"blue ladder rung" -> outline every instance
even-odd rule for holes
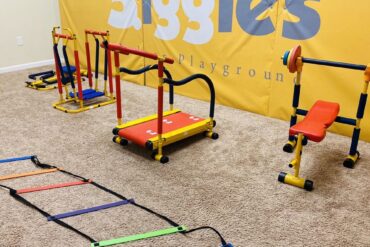
[[[6,163],[18,161],[32,159],[33,157],[37,157],[35,156],[24,156],[22,157],[12,158],[4,159],[0,160],[0,163]]]
[[[105,95],[104,93],[99,91],[95,91],[94,89],[86,89],[82,91],[83,99],[86,100],[92,99],[98,97],[104,96]],[[72,92],[70,92],[70,97],[74,98],[74,93]],[[79,95],[78,92],[77,95]]]
[[[134,199],[127,199],[129,200],[124,200],[112,203],[102,205],[94,207],[78,210],[60,214],[52,216],[47,217],[47,220],[50,221],[66,218],[88,213],[97,211],[110,208],[119,206],[129,204],[134,202]]]

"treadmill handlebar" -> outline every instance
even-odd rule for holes
[[[212,81],[207,75],[203,74],[194,74],[181,80],[176,81],[170,78],[164,78],[164,83],[175,86],[181,86],[186,84],[192,81],[197,79],[201,79],[208,85],[210,92],[210,113],[209,115],[212,119],[214,116],[215,103],[216,95],[214,85]]]
[[[125,46],[119,44],[109,43],[108,45],[108,49],[112,51],[121,53],[127,55],[132,54],[147,58],[154,60],[159,60],[160,58],[157,54],[144,51],[137,49],[129,48]],[[164,63],[173,64],[174,62],[174,60],[170,58],[164,58]],[[101,46],[104,47],[104,46],[105,45]]]

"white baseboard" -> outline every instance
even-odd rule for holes
[[[50,65],[54,64],[54,59],[49,59],[51,60],[44,60],[30,63],[15,65],[14,66],[2,67],[0,69],[0,74],[5,73],[22,70],[32,68],[43,66]]]

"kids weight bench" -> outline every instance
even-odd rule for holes
[[[289,167],[294,168],[295,172],[294,175],[283,172],[280,173],[278,179],[281,182],[289,184],[306,189],[306,190],[311,191],[313,188],[313,182],[309,180],[299,177],[299,173],[302,151],[303,147],[302,143],[305,136],[309,141],[320,142],[325,138],[326,134],[326,129],[330,127],[335,120],[339,112],[340,106],[336,103],[329,102],[318,100],[312,107],[308,112],[305,118],[300,122],[292,126],[289,131],[289,135],[298,136],[297,141],[296,151],[295,158],[290,162]]]
[[[368,94],[367,94],[370,78],[370,66],[323,60],[301,57],[301,47],[297,46],[289,51],[286,51],[283,57],[283,64],[286,65],[290,73],[296,73],[296,77],[293,96],[293,113],[290,120],[289,139],[282,149],[286,152],[292,153],[296,149],[295,157],[288,166],[295,169],[294,175],[281,172],[278,177],[278,181],[305,189],[309,191],[313,190],[313,182],[309,180],[299,177],[299,173],[302,151],[302,146],[307,144],[307,141],[320,142],[325,138],[326,131],[334,121],[338,123],[354,126],[349,154],[344,161],[343,165],[348,168],[353,168],[360,156],[360,154],[357,149],[361,129],[360,127],[361,121],[364,115]],[[357,111],[356,118],[351,118],[338,116],[340,107],[338,103],[335,103],[319,100],[313,105],[309,111],[299,108],[299,102],[301,87],[301,76],[304,63],[319,65],[324,66],[338,67],[347,69],[364,71],[363,89],[360,95]],[[303,120],[297,123],[297,119],[298,115],[305,116]]]

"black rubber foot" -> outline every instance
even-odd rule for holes
[[[313,189],[313,181],[309,180],[306,180],[304,185],[304,189],[308,191],[312,191]]]
[[[213,127],[217,126],[216,125],[216,121],[214,119],[213,121]]]
[[[219,137],[220,136],[216,133],[212,133],[211,139],[212,138],[214,140],[218,139]]]
[[[113,142],[116,143],[116,138],[119,136],[114,136],[112,139]]]
[[[285,176],[288,174],[284,172],[280,172],[278,177],[278,181],[284,183],[285,177]]]
[[[284,145],[283,150],[284,151],[288,153],[293,153],[294,149],[294,147],[289,143],[288,143]]]
[[[124,146],[128,145],[128,140],[127,140],[123,138],[122,137],[119,143],[120,145]],[[114,136],[112,140],[114,143],[118,143],[117,140],[118,136]]]
[[[157,153],[154,151],[151,153],[151,158],[154,159],[155,159],[155,157]]]
[[[355,161],[351,160],[353,159],[348,158],[347,157],[343,163],[343,166],[347,168],[353,169],[355,165]],[[357,160],[360,156],[360,154],[357,150],[356,152],[358,157]]]
[[[302,145],[304,146],[308,144],[308,139],[305,135],[302,141]]]
[[[160,160],[161,163],[164,164],[169,162],[169,158],[166,156],[162,156]]]
[[[151,141],[147,141],[145,145],[145,147],[149,150],[153,150],[153,143]]]
[[[120,143],[120,145],[124,146],[128,145],[128,140],[127,140],[123,138],[121,138]]]
[[[343,161],[343,165],[344,167],[353,169],[355,164],[355,163],[352,159],[346,158],[344,162]]]
[[[160,163],[164,164],[169,162],[169,158],[166,156],[162,156],[160,160]],[[156,158],[154,157],[158,154],[157,153],[155,150],[153,153],[152,151],[151,158],[154,159]]]
[[[114,135],[118,135],[118,133],[120,129],[118,128],[114,128],[112,131],[112,132]]]

